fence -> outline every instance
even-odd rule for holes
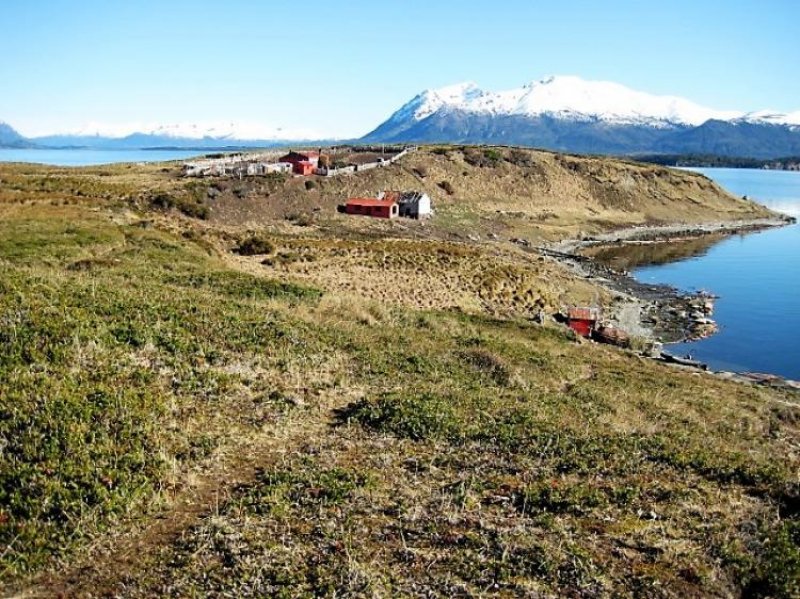
[[[321,167],[316,170],[315,174],[328,177],[369,170],[374,168],[383,167],[393,163],[409,153],[417,150],[418,146],[405,147],[398,153],[388,158],[378,160],[378,161],[338,168],[329,168]]]
[[[241,154],[212,159],[206,159],[184,163],[184,175],[190,177],[217,176],[229,174],[238,175],[263,175],[272,172],[291,172],[291,167],[285,163],[268,163],[267,160],[276,158],[279,154],[275,152],[244,155]],[[382,167],[393,163],[409,153],[417,150],[418,146],[409,146],[404,148],[396,154],[388,158],[359,165],[353,165],[337,168],[318,167],[315,171],[316,175],[329,177],[369,170],[375,168]],[[265,162],[257,162],[261,160]]]

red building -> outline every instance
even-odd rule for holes
[[[316,167],[314,164],[308,161],[301,161],[293,164],[293,173],[305,176],[312,175],[314,174]]]
[[[309,175],[313,174],[319,162],[319,151],[304,151],[300,152],[292,151],[278,159],[278,162],[284,162],[292,164],[293,173],[303,175]]]
[[[581,336],[586,337],[590,336],[598,320],[598,314],[596,310],[591,308],[570,308],[568,312],[568,326]]]
[[[362,198],[352,198],[347,201],[345,208],[345,213],[353,215],[361,215],[370,216],[378,218],[393,218],[398,216],[399,208],[397,202],[392,199]]]

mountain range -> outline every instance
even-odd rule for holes
[[[561,76],[545,78],[514,89],[496,92],[482,90],[475,83],[465,83],[424,91],[405,104],[375,129],[357,141],[403,143],[466,143],[522,145],[569,152],[625,155],[648,154],[709,154],[734,157],[773,158],[800,154],[800,112],[780,113],[772,111],[746,112],[715,110],[678,97],[652,95],[609,82],[587,81],[576,77]],[[215,149],[275,146],[301,142],[320,143],[311,132],[287,132],[280,129],[266,129],[253,124],[153,125],[112,128],[95,125],[74,132],[27,139],[5,123],[0,122],[0,147],[30,148],[37,147],[74,147],[108,149],[164,148]]]
[[[493,92],[484,91],[471,82],[422,92],[403,106],[363,139],[369,141],[433,143],[437,142],[527,145],[569,152],[611,154],[663,153],[690,153],[771,158],[800,153],[800,112],[785,114],[772,111],[744,112],[713,110],[678,97],[649,95],[611,82],[586,81],[576,77],[550,77],[512,90]]]

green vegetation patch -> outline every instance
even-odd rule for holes
[[[4,579],[36,571],[55,556],[64,556],[134,510],[143,510],[175,472],[212,454],[223,431],[210,423],[228,418],[233,426],[262,422],[267,412],[281,413],[280,407],[256,403],[267,384],[248,365],[267,352],[288,362],[301,352],[308,360],[320,349],[324,336],[278,309],[321,297],[315,289],[220,269],[220,265],[192,243],[156,230],[117,225],[79,210],[70,211],[73,224],[63,221],[60,207],[34,208],[2,222],[0,294],[0,535],[0,571]]]
[[[275,299],[296,300],[317,300],[322,296],[322,292],[314,288],[291,283],[258,277],[244,273],[233,271],[205,271],[181,276],[170,277],[168,281],[179,286],[207,290],[232,298],[259,300]]]
[[[275,244],[269,239],[261,235],[250,235],[241,241],[234,251],[239,254],[245,256],[249,256],[271,254],[275,251]]]
[[[373,400],[361,400],[343,414],[344,418],[354,420],[369,428],[415,440],[455,438],[460,435],[461,427],[451,402],[445,398],[429,394],[410,396],[394,394],[388,394]]]

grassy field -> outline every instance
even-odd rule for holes
[[[800,517],[798,513],[800,400],[789,392],[730,383],[705,374],[677,371],[611,348],[580,342],[559,326],[531,324],[533,312],[604,293],[509,245],[452,243],[446,231],[405,232],[394,224],[349,224],[331,210],[300,226],[277,214],[258,228],[196,212],[204,195],[160,166],[77,169],[7,166],[0,167],[0,579],[4,593],[31,596],[518,596],[797,596],[800,592]]]

